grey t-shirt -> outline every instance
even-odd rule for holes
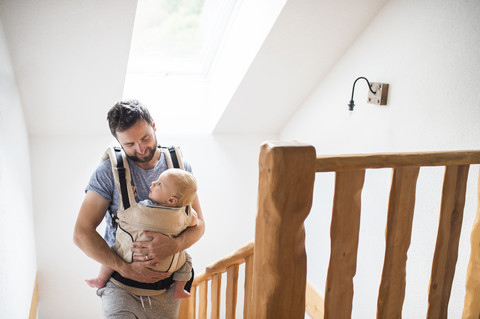
[[[99,165],[92,175],[85,191],[94,191],[101,196],[110,202],[108,210],[105,216],[106,225],[104,238],[109,246],[113,246],[115,242],[116,229],[113,224],[111,213],[117,214],[119,199],[119,194],[117,189],[116,189],[110,160],[106,160]],[[156,181],[161,173],[167,169],[167,164],[163,152],[159,161],[153,169],[145,170],[139,167],[136,163],[129,159],[128,162],[130,168],[132,183],[136,188],[137,195],[136,200],[138,202],[148,199],[149,191],[152,182]],[[191,165],[183,159],[184,169],[192,173]]]

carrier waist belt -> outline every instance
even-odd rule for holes
[[[173,284],[174,280],[173,281],[173,276],[171,276],[163,280],[153,283],[144,283],[129,279],[122,276],[117,272],[112,273],[112,278],[113,278],[119,282],[128,286],[145,289],[152,290],[158,290],[158,291],[162,290],[167,289]]]

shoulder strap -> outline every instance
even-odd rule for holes
[[[120,196],[123,204],[123,208],[127,210],[130,206],[130,203],[127,189],[126,178],[126,171],[123,162],[122,154],[122,150],[118,147],[114,147],[117,165],[116,170],[118,174],[118,178],[120,186]]]
[[[124,210],[130,207],[131,203],[135,203],[135,197],[133,189],[131,183],[131,178],[129,165],[125,154],[123,150],[119,147],[109,147],[105,153],[103,157],[104,160],[110,159],[113,175],[118,192],[119,190],[120,200],[118,210]]]
[[[177,146],[163,147],[159,145],[160,146],[158,146],[164,155],[167,163],[167,167],[170,168],[179,168],[183,170],[185,170],[183,163],[183,156],[179,147]],[[186,215],[189,215],[190,211],[190,206],[186,206],[185,211]]]
[[[179,161],[179,160],[176,153],[176,148],[172,146],[168,148],[172,161],[173,167],[176,168],[180,168]]]
[[[164,155],[167,163],[167,167],[170,168],[177,168],[184,169],[181,150],[178,146],[174,146],[166,147],[159,146],[160,149]]]

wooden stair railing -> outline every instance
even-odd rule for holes
[[[445,166],[445,171],[440,212],[440,218],[430,280],[427,318],[447,318],[448,306],[458,253],[459,240],[462,223],[468,173],[470,164],[480,164],[480,151],[457,151],[453,152],[436,152],[340,156],[323,156],[317,158],[316,167],[317,172],[335,171],[336,177],[331,232],[331,253],[325,293],[325,318],[350,318],[352,309],[353,283],[356,267],[360,213],[360,202],[365,170],[372,168],[392,168],[393,173],[387,217],[385,257],[377,305],[377,318],[401,318],[405,291],[407,253],[410,243],[415,202],[416,185],[420,167],[427,166]],[[480,313],[478,309],[480,288],[478,284],[480,278],[478,249],[479,237],[474,235],[475,229],[479,229],[477,210],[477,218],[472,235],[472,253],[466,282],[467,288],[463,318],[479,318]]]
[[[251,313],[252,299],[253,264],[254,250],[254,242],[252,241],[231,254],[216,262],[208,266],[204,272],[195,277],[191,291],[191,297],[182,301],[179,317],[181,319],[204,319],[208,318],[215,319],[221,318],[220,312],[221,279],[223,273],[227,272],[225,319],[235,318],[237,299],[237,291],[239,272],[239,266],[245,262],[245,278],[244,301],[244,308],[243,312],[245,318],[253,318]],[[209,281],[211,288],[211,312],[210,317],[207,317],[208,296],[208,285]],[[198,311],[198,317],[196,317],[196,296],[199,295],[198,302],[199,306]]]
[[[227,276],[226,305],[226,314],[225,318],[235,318],[235,309],[237,294],[237,287],[238,269],[241,264],[245,263],[244,307],[243,312],[243,318],[254,318],[252,310],[253,303],[252,294],[254,246],[254,241],[248,243],[231,254],[216,262],[208,266],[205,271],[196,277],[192,286],[190,298],[182,300],[179,319],[192,319],[196,318],[196,297],[198,291],[199,299],[199,307],[198,318],[207,318],[208,290],[208,282],[210,282],[211,288],[211,314],[209,318],[220,318],[221,275],[226,272]],[[322,296],[316,291],[314,287],[307,283],[305,311],[309,314],[312,319],[322,319],[324,302]]]
[[[324,319],[351,318],[353,295],[353,278],[356,272],[357,255],[361,207],[361,196],[366,170],[376,168],[391,168],[393,172],[387,216],[385,255],[377,305],[377,318],[401,318],[405,291],[405,274],[407,253],[410,243],[415,202],[417,177],[422,166],[445,166],[439,225],[430,281],[427,318],[447,318],[448,305],[458,252],[458,246],[464,207],[468,172],[471,164],[480,164],[480,151],[468,151],[336,156],[316,156],[314,146],[297,143],[272,143],[262,144],[259,163],[258,211],[256,221],[254,250],[255,257],[246,268],[254,276],[247,285],[244,318],[255,319],[304,318],[306,301],[306,262],[304,222],[310,211],[312,203],[314,178],[317,172],[335,172],[335,183],[331,227],[331,252],[325,290]],[[480,205],[471,236],[472,247],[466,282],[466,292],[463,319],[480,319]],[[220,274],[211,267],[195,280],[194,296],[199,289],[199,318],[206,318],[207,280],[212,279],[212,318],[218,318]],[[238,260],[232,263],[233,257],[217,263],[215,267],[227,272],[227,295],[235,295],[238,275]],[[180,318],[195,318],[195,298],[191,298],[181,310],[188,315]],[[234,318],[235,302],[227,301],[227,318]]]
[[[261,147],[259,176],[258,213],[256,221],[254,282],[255,318],[304,318],[303,294],[297,292],[292,297],[292,291],[306,281],[304,232],[303,225],[311,205],[311,193],[313,189],[313,177],[316,172],[335,172],[335,190],[331,226],[331,253],[326,283],[324,309],[326,319],[352,318],[353,280],[356,270],[361,200],[365,170],[375,168],[391,168],[393,173],[387,217],[385,255],[377,305],[377,318],[401,318],[405,291],[405,272],[407,253],[409,247],[415,203],[416,183],[420,167],[427,166],[445,166],[439,224],[430,281],[427,318],[446,318],[458,251],[459,237],[462,223],[468,173],[471,164],[480,164],[480,151],[462,151],[361,155],[323,156],[316,157],[314,146],[296,143],[266,143]],[[467,273],[465,302],[462,319],[480,318],[480,205],[471,235],[471,255]],[[284,255],[291,259],[274,258],[288,244]],[[296,274],[296,282],[279,280],[287,277]],[[261,280],[265,273],[269,276],[267,280]]]

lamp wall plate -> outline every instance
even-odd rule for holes
[[[372,104],[381,105],[386,105],[387,103],[389,84],[385,83],[382,83],[372,82],[371,85],[372,90],[376,92],[374,95],[369,89],[368,93],[368,97],[367,102]]]

